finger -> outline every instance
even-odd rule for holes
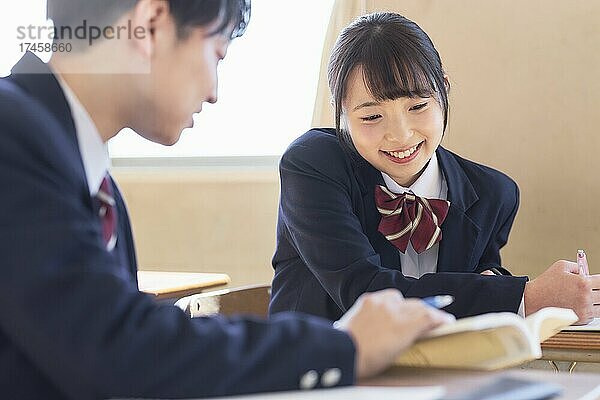
[[[386,288],[388,289],[383,289],[376,292],[372,292],[368,293],[368,295],[384,302],[387,301],[394,301],[403,300],[404,298],[401,292],[397,289],[391,288]]]
[[[588,279],[592,288],[598,290],[600,290],[600,274],[594,274],[596,275],[592,275],[588,276]]]
[[[490,270],[486,270],[480,273],[482,275],[496,275]]]
[[[593,305],[600,305],[600,290],[593,290],[592,293],[592,297],[591,295]]]
[[[585,325],[586,325],[593,321],[593,317],[589,317],[591,318],[584,318],[579,320],[572,324],[576,326]]]
[[[416,322],[414,323],[418,324],[419,329],[420,333],[424,333],[429,331],[434,328],[444,324],[454,322],[455,320],[454,316],[443,311],[433,308],[423,303],[420,304],[418,304],[419,312],[414,314],[419,316]]]
[[[449,313],[439,310],[433,310],[434,312],[433,319],[434,317],[434,322],[436,326],[445,325],[445,324],[454,323],[456,320],[455,316]]]
[[[569,262],[565,261],[562,265],[563,265],[564,271],[567,272],[575,274],[579,274],[579,268],[577,264],[573,262]]]

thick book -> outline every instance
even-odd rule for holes
[[[541,357],[540,343],[547,339],[579,319],[571,309],[549,307],[542,309],[524,319],[516,314],[506,312],[500,313],[490,313],[461,319],[433,330],[399,357],[396,361],[397,365],[409,366],[493,370],[515,366]]]

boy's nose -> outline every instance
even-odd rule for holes
[[[211,103],[209,104],[214,104],[217,102],[218,98],[218,93],[216,87],[212,90],[211,90],[210,94],[206,100],[206,102]]]

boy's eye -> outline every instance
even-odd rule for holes
[[[424,102],[419,104],[418,104],[410,108],[411,111],[419,110],[427,106],[428,102]]]
[[[373,121],[378,119],[381,118],[381,115],[373,115],[369,116],[360,118],[361,120],[366,121]]]

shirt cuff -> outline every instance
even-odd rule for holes
[[[518,311],[518,315],[524,318],[525,318],[525,308],[524,299],[524,295],[523,295]]]

